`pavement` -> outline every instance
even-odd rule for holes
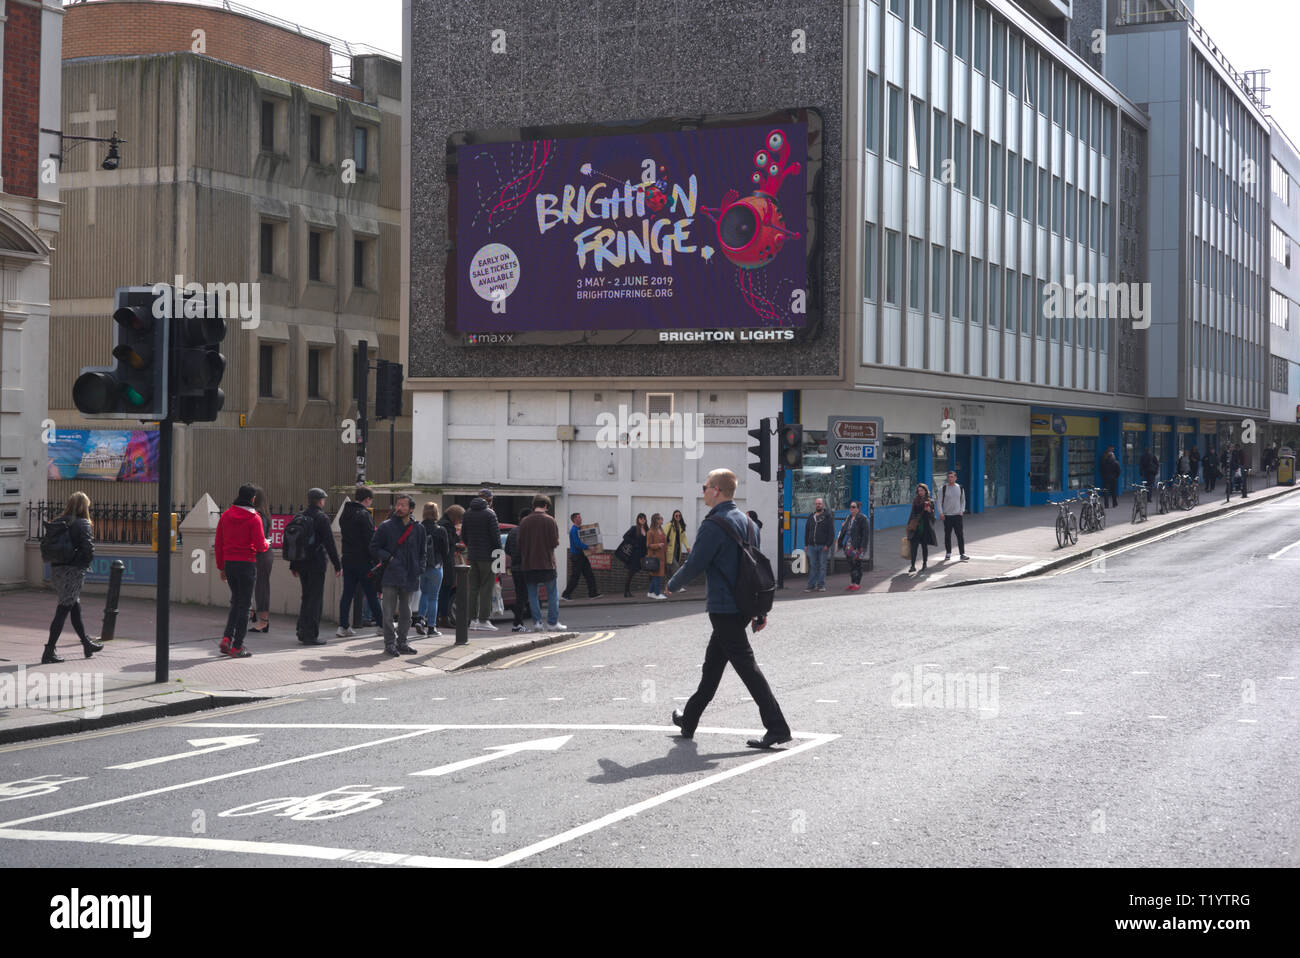
[[[472,632],[467,646],[455,646],[451,633],[439,638],[410,636],[420,654],[393,659],[382,652],[382,638],[375,634],[339,639],[322,623],[323,648],[299,645],[289,617],[274,617],[268,635],[250,634],[245,642],[253,656],[236,661],[219,655],[217,647],[225,617],[224,609],[184,604],[171,606],[169,682],[155,683],[155,608],[148,600],[120,600],[115,639],[91,659],[84,659],[69,624],[58,647],[66,662],[56,666],[38,666],[53,609],[52,593],[43,589],[2,594],[0,606],[0,743],[47,737],[267,699],[458,672],[616,624],[616,619],[661,621],[702,612],[703,581],[665,601],[615,597],[565,602],[562,619],[591,621],[563,633],[510,633],[508,620],[498,620],[499,633]],[[864,575],[859,594],[910,592],[981,583],[1012,581],[1097,558],[1101,553],[1166,534],[1214,516],[1245,509],[1300,491],[1300,487],[1272,486],[1226,504],[1220,495],[1206,497],[1195,510],[1159,516],[1152,507],[1148,522],[1130,525],[1131,500],[1123,496],[1104,531],[1080,536],[1077,545],[1058,550],[1054,530],[1056,507],[1004,508],[965,518],[969,561],[945,560],[933,549],[929,571],[910,575],[896,547],[903,529],[883,529],[876,538],[877,567]],[[813,601],[820,595],[802,592],[803,577],[791,577],[777,601]],[[93,596],[83,612],[89,634],[99,635],[102,610]],[[849,581],[841,558],[840,571],[828,578],[828,592],[843,592]]]

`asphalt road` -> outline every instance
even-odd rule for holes
[[[823,595],[780,604],[769,628],[753,640],[759,659],[798,737],[789,749],[756,753],[743,740],[758,729],[757,710],[730,670],[693,743],[674,738],[667,717],[693,690],[708,630],[699,605],[566,608],[563,621],[596,629],[571,642],[449,677],[360,685],[258,707],[205,713],[195,721],[132,727],[0,749],[0,861],[9,866],[292,866],[387,863],[546,866],[980,865],[1285,866],[1300,860],[1300,808],[1295,743],[1300,737],[1296,579],[1300,569],[1300,501],[1290,498],[1205,523],[1070,571],[1020,583],[894,594]]]

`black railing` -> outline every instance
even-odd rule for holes
[[[128,504],[107,503],[96,506],[92,504],[91,514],[96,542],[120,544],[151,544],[157,524],[153,516],[157,511],[157,504],[145,503]],[[67,503],[60,501],[41,500],[28,503],[28,540],[40,540],[45,522],[63,515]],[[178,521],[183,521],[189,510],[188,505],[172,503],[170,511],[178,514]],[[178,545],[181,536],[178,529]]]

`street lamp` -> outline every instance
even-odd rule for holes
[[[101,169],[108,171],[114,171],[118,169],[120,160],[118,145],[128,141],[118,138],[116,131],[108,138],[65,134],[59,130],[40,128],[40,132],[59,136],[59,152],[50,154],[50,158],[58,159],[60,171],[65,157],[80,142],[96,142],[109,144],[109,150],[101,165]],[[70,146],[64,147],[64,140],[76,141]]]

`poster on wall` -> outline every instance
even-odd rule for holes
[[[806,107],[763,114],[455,133],[448,139],[449,237],[455,242],[446,262],[447,329],[465,345],[746,342],[787,344],[814,335],[821,318],[821,117]]]
[[[156,482],[158,478],[158,431],[130,430],[70,430],[58,429],[48,447],[47,477],[51,480],[68,479],[132,482]]]

